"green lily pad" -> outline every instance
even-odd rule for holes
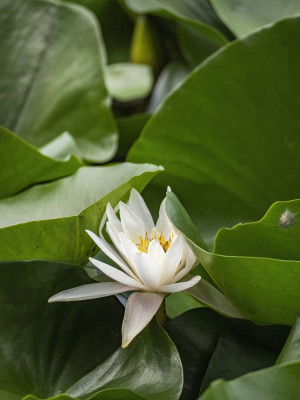
[[[168,193],[166,207],[169,218],[177,228],[185,234],[195,255],[214,281],[217,286],[235,307],[244,317],[260,324],[274,324],[293,325],[300,312],[300,294],[299,290],[300,278],[300,261],[275,259],[271,258],[238,256],[232,255],[230,256],[208,252],[195,243],[189,234],[190,228],[190,222],[185,211],[174,193]]]
[[[300,3],[296,0],[271,0],[273,1],[265,0],[211,0],[212,5],[219,16],[224,22],[238,37],[242,37],[263,26],[277,21],[281,19],[294,16],[300,14]]]
[[[299,394],[300,388],[299,376],[300,372],[300,362],[296,362],[294,363],[272,367],[244,375],[243,377],[227,382],[221,379],[214,382],[211,386],[198,400],[252,400],[255,398],[261,398],[265,400],[283,400],[281,399],[293,400],[297,398]]]
[[[2,58],[0,73],[0,123],[15,132],[33,145],[40,147],[66,131],[70,132],[78,144],[81,158],[94,162],[103,162],[111,159],[116,151],[117,143],[116,129],[109,106],[109,99],[104,84],[103,64],[105,59],[104,47],[96,18],[87,9],[73,4],[56,1],[38,0],[16,1],[4,0],[0,6],[2,21],[0,28],[0,51]]]
[[[0,226],[0,260],[43,259],[71,262],[78,264],[85,264],[89,255],[96,251],[95,246],[84,230],[88,229],[97,232],[107,203],[108,201],[114,206],[122,199],[128,197],[131,187],[141,191],[151,178],[162,169],[153,165],[124,163],[116,165],[101,167],[81,167],[76,174],[60,180],[31,188],[13,197],[0,201],[0,212],[2,216]]]
[[[72,154],[65,160],[58,160],[48,155],[43,154],[15,134],[0,126],[0,168],[2,172],[0,175],[0,197],[5,197],[10,196],[33,184],[41,182],[49,181],[75,173],[82,163]]]
[[[182,386],[182,369],[178,353],[173,343],[155,320],[132,342],[128,349],[121,349],[121,324],[125,310],[114,296],[88,301],[48,304],[48,298],[59,291],[83,284],[92,282],[81,267],[69,264],[37,260],[35,261],[5,262],[0,265],[0,393],[8,393],[7,399],[18,400],[29,394],[24,400],[42,399],[61,400],[77,399],[84,400],[124,399],[133,400],[153,398],[171,400],[179,398]],[[143,364],[143,369],[135,367]]]
[[[296,112],[300,99],[300,80],[294,79],[300,68],[300,58],[298,38],[300,34],[300,17],[294,17],[257,32],[243,40],[238,40],[226,46],[199,66],[166,100],[162,106],[154,113],[130,151],[127,159],[134,162],[150,162],[163,165],[166,172],[154,181],[158,192],[168,185],[180,196],[205,240],[211,245],[218,228],[259,219],[275,201],[299,198],[300,164],[300,114]],[[155,188],[149,188],[147,202],[154,201]]]

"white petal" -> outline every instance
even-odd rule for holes
[[[173,241],[172,242],[170,246],[165,255],[165,257],[163,261],[163,284],[170,283],[172,282],[170,282],[174,276],[181,261],[183,257],[183,253],[184,247],[183,238],[184,237],[180,236]]]
[[[151,240],[148,247],[148,254],[156,261],[158,265],[162,268],[164,257],[165,259],[166,254],[163,249],[161,245],[155,240]]]
[[[122,231],[122,226],[120,221],[116,215],[114,211],[114,210],[110,204],[109,202],[106,207],[106,212],[108,219],[109,222],[115,226],[115,227],[119,232]]]
[[[134,240],[136,243],[140,234],[143,238],[144,237],[147,231],[146,226],[142,220],[125,204],[121,201],[119,205],[120,207],[120,214],[122,227],[124,232],[129,238]]]
[[[108,234],[114,245],[118,250],[119,248],[120,243],[119,238],[120,233],[119,231],[115,226],[115,225],[109,222],[107,222],[106,225],[106,231]]]
[[[135,257],[134,261],[137,273],[139,277],[148,289],[153,290],[157,290],[161,285],[161,268],[157,265],[156,261],[147,254],[138,252]]]
[[[162,292],[167,293],[173,293],[185,290],[193,286],[199,282],[201,278],[200,276],[195,276],[190,280],[188,281],[175,283],[163,286],[161,286],[159,290]]]
[[[132,286],[136,288],[145,289],[144,285],[136,279],[133,278],[129,276],[123,272],[113,267],[98,260],[91,258],[89,258],[92,263],[105,274],[115,281],[122,283],[125,285]]]
[[[187,244],[186,245],[186,263],[185,267],[181,270],[179,270],[174,277],[173,282],[176,282],[183,278],[194,266],[197,260],[194,254]]]
[[[133,188],[131,191],[129,200],[127,204],[131,209],[144,223],[146,227],[147,232],[150,232],[153,227],[154,227],[154,223],[150,212],[145,202],[140,194]]]
[[[171,236],[174,231],[174,230],[173,226],[168,217],[166,211],[165,206],[166,200],[165,198],[161,204],[159,212],[159,217],[156,226],[156,228],[160,234],[161,230],[162,231],[164,236],[166,239],[170,236]]]
[[[86,230],[86,231],[92,239],[105,254],[111,259],[115,262],[129,275],[134,278],[137,278],[134,274],[114,249],[104,240],[100,238],[92,232],[88,230]]]
[[[130,295],[126,305],[124,318],[122,328],[122,346],[123,348],[127,347],[130,343],[146,326],[151,320],[158,310],[165,296],[164,294],[160,293],[146,293],[135,292]]]
[[[67,290],[61,292],[51,297],[47,302],[62,302],[73,301],[86,300],[104,297],[132,290],[136,290],[136,288],[122,284],[118,282],[105,282],[101,283],[93,283],[77,287]]]
[[[120,233],[119,237],[120,243],[120,250],[123,255],[131,266],[135,269],[134,259],[136,254],[139,252],[136,246],[124,233]]]

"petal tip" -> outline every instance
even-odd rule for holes
[[[127,348],[133,339],[132,337],[127,337],[129,338],[124,338],[122,341],[122,347],[123,349]]]

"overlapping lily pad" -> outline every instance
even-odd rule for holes
[[[300,82],[297,78],[300,62],[298,37],[300,33],[300,17],[285,20],[252,35],[228,45],[205,62],[201,64],[165,102],[161,108],[154,114],[129,154],[128,159],[137,162],[146,161],[164,165],[166,173],[155,181],[159,191],[168,184],[178,194],[196,222],[204,238],[211,242],[218,228],[233,225],[239,222],[258,220],[274,202],[280,200],[288,200],[299,197],[300,163],[299,114],[296,110],[300,101]],[[152,194],[149,189],[149,199],[153,198]]]
[[[0,28],[0,51],[2,59],[0,71],[0,123],[18,134],[35,146],[41,146],[58,136],[65,131],[69,131],[77,140],[82,158],[90,161],[101,162],[111,159],[116,150],[117,142],[116,128],[109,107],[109,99],[104,85],[103,68],[105,57],[103,44],[96,18],[88,10],[73,4],[40,0],[16,1],[4,0],[0,6],[1,23]]]
[[[263,26],[287,17],[291,17],[300,13],[300,3],[296,0],[275,0],[271,1],[267,0],[210,0],[217,13],[224,22],[238,37],[242,37]]]
[[[168,193],[166,209],[169,217],[176,227],[187,236],[194,252],[206,270],[217,285],[244,317],[258,323],[267,324],[280,324],[293,325],[300,312],[300,294],[299,290],[300,278],[300,261],[281,259],[266,258],[258,256],[223,255],[209,252],[200,247],[191,239],[189,221],[186,217],[186,213],[174,193]],[[272,241],[272,235],[265,235],[265,241]],[[216,244],[216,249],[223,247]],[[254,240],[250,235],[248,241]],[[286,248],[283,246],[283,255]],[[221,242],[220,237],[216,243]]]
[[[121,341],[121,325],[124,309],[115,297],[82,302],[49,304],[46,299],[58,291],[82,284],[91,282],[83,270],[75,265],[45,261],[29,261],[0,263],[0,303],[1,307],[0,358],[0,393],[7,393],[7,399],[20,399],[29,394],[26,400],[38,398],[43,399],[57,395],[57,400],[82,399],[148,399],[152,398],[169,400],[178,399],[182,384],[182,373],[180,360],[176,348],[161,327],[155,322],[134,340],[129,349],[119,349]],[[71,396],[58,395],[65,392]],[[107,390],[122,388],[127,390]],[[138,364],[144,368],[135,368]]]
[[[69,177],[50,183],[33,187],[22,193],[10,198],[0,201],[1,222],[0,227],[0,260],[46,259],[70,262],[81,264],[86,262],[87,258],[93,251],[93,245],[91,240],[85,232],[85,228],[98,233],[100,221],[108,201],[115,206],[119,200],[127,198],[132,186],[141,191],[153,176],[162,168],[147,164],[138,164],[125,163],[117,165],[102,167],[81,167],[77,173]]]
[[[0,127],[0,169],[2,172],[0,175],[0,197],[5,197],[10,196],[35,183],[49,181],[69,175],[75,172],[81,166],[81,162],[72,154],[66,161],[57,160],[46,156],[7,129]]]

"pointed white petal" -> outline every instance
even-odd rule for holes
[[[161,286],[159,290],[162,292],[167,293],[173,293],[185,290],[193,286],[199,282],[201,278],[200,276],[195,276],[190,280],[188,281],[175,283],[163,286]]]
[[[160,287],[161,283],[161,269],[157,264],[155,260],[145,253],[138,252],[135,256],[134,261],[137,273],[139,277],[148,289],[152,290],[156,290]]]
[[[120,221],[116,215],[114,211],[114,210],[110,204],[109,202],[106,207],[106,211],[107,217],[109,222],[115,226],[115,227],[119,232],[122,231],[122,226]]]
[[[183,269],[179,270],[178,271],[175,275],[173,279],[173,282],[176,282],[183,278],[190,270],[194,267],[197,260],[194,254],[187,244],[185,249],[186,251],[186,263]]]
[[[163,260],[165,259],[166,254],[163,249],[161,245],[155,240],[153,240],[149,243],[148,252],[149,256],[151,256],[162,269],[163,264]]]
[[[147,232],[149,233],[154,226],[154,223],[150,212],[144,200],[140,194],[133,188],[131,191],[129,200],[127,204],[131,209],[137,216],[140,219],[144,222]]]
[[[174,228],[167,215],[165,207],[166,200],[165,198],[161,204],[159,212],[159,217],[156,226],[156,228],[160,234],[161,230],[162,231],[164,236],[166,239],[174,232]]]
[[[139,252],[135,244],[122,232],[119,236],[120,244],[120,248],[121,252],[126,259],[129,264],[135,269],[134,259],[135,255]]]
[[[119,250],[120,242],[119,237],[120,233],[116,228],[114,225],[109,222],[107,222],[106,225],[106,231],[108,234],[113,243],[117,250]]]
[[[146,326],[151,320],[158,310],[165,296],[164,294],[160,293],[149,293],[135,292],[130,295],[126,305],[124,318],[122,328],[122,346],[123,348],[127,347],[130,343]]]
[[[120,214],[123,231],[129,238],[134,240],[136,243],[140,234],[143,238],[144,237],[146,233],[146,226],[142,220],[125,204],[121,201],[119,205],[120,207]]]
[[[115,250],[104,240],[100,238],[92,232],[88,230],[86,230],[86,231],[92,239],[105,254],[112,260],[116,263],[129,275],[134,278],[136,278],[136,277],[131,270],[126,264]]]
[[[134,287],[125,285],[121,283],[117,282],[104,282],[102,283],[93,283],[77,287],[67,290],[61,292],[49,298],[48,302],[62,302],[73,301],[86,300],[98,298],[105,297],[120,293],[127,291],[136,290]]]
[[[184,237],[180,236],[173,241],[172,242],[170,246],[165,255],[165,257],[163,261],[163,268],[162,266],[163,274],[163,284],[171,283],[171,281],[174,276],[183,257],[183,253],[184,247],[183,238]]]
[[[98,260],[91,258],[90,259],[93,265],[94,265],[104,273],[104,274],[108,276],[112,279],[125,285],[132,286],[136,288],[145,289],[144,285],[136,279],[133,278],[129,276],[123,272],[113,267]]]

